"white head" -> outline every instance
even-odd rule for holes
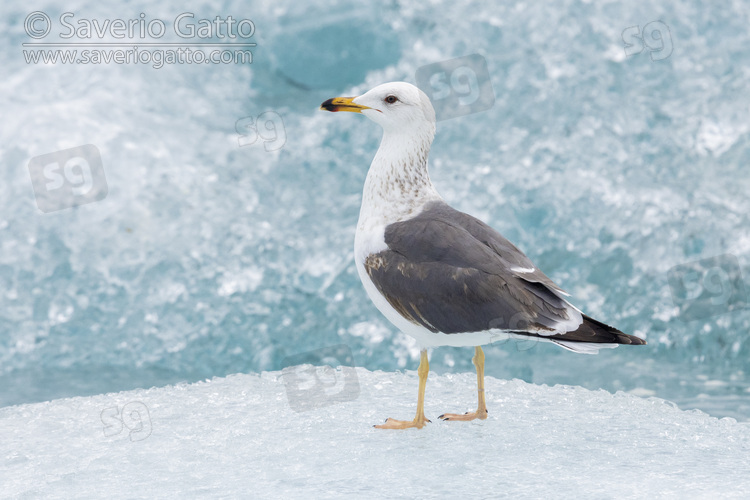
[[[427,96],[415,86],[404,82],[393,82],[380,85],[358,97],[339,97],[330,99],[321,104],[321,109],[334,112],[345,111],[360,113],[379,124],[384,131],[380,146],[371,164],[365,183],[358,233],[369,224],[380,225],[412,217],[427,202],[441,199],[430,180],[427,167],[428,155],[435,132],[435,112]]]
[[[434,135],[435,125],[435,111],[427,95],[414,85],[404,82],[391,82],[377,86],[359,97],[340,97],[327,100],[321,105],[321,109],[335,112],[340,111],[348,111],[361,113],[380,125],[386,133],[416,133]]]

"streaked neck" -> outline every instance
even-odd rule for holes
[[[385,132],[378,150],[371,164],[365,183],[359,225],[368,224],[386,224],[410,218],[420,212],[423,204],[440,198],[430,179],[427,167],[427,160],[434,133],[434,125],[423,130],[410,134]]]

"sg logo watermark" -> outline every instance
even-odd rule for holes
[[[495,104],[495,97],[485,58],[478,54],[474,54],[420,67],[416,72],[415,79],[418,87],[430,98],[436,113],[436,117],[438,121],[459,117],[488,110]]]
[[[106,437],[111,437],[120,434],[124,429],[128,429],[128,434],[130,441],[138,441],[143,440],[150,436],[152,431],[152,425],[148,409],[144,403],[135,400],[124,405],[121,410],[116,406],[104,409],[101,413],[101,420],[104,426],[103,430]]]
[[[285,386],[289,403],[294,411],[301,412],[345,402],[352,401],[359,397],[360,389],[351,351],[348,346],[342,344],[295,355],[285,358],[283,362],[282,376]]]
[[[496,329],[502,331],[528,331],[530,322],[527,314],[519,312],[514,314],[507,320],[503,317],[499,317],[494,319],[489,322],[490,329]],[[494,337],[491,344],[496,345],[504,345],[513,338],[516,350],[519,352],[527,351],[535,347],[540,341],[537,337],[529,336],[525,338],[519,337],[514,338],[509,335],[499,334],[496,339]]]
[[[239,134],[238,143],[240,147],[252,145],[260,138],[266,151],[268,152],[277,150],[283,147],[286,142],[287,137],[282,117],[277,113],[273,111],[267,111],[260,114],[257,118],[249,117],[239,119],[235,125],[235,130]]]
[[[673,45],[670,31],[668,26],[660,21],[653,21],[644,26],[642,32],[638,26],[632,26],[625,29],[622,33],[622,38],[625,45],[625,52],[626,56],[630,56],[641,53],[644,49],[648,49],[650,53],[652,61],[663,60],[670,56],[673,50]]]
[[[44,213],[48,213],[101,200],[107,196],[108,190],[100,153],[96,146],[89,144],[34,157],[29,162],[28,167],[38,208]]]
[[[676,266],[668,271],[668,280],[674,303],[680,310],[679,318],[685,322],[717,315],[747,307],[747,298],[738,260],[734,255],[725,254],[718,256]]]

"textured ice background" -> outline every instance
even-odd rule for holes
[[[441,122],[431,157],[431,176],[445,198],[456,207],[483,218],[522,248],[549,275],[570,292],[576,305],[596,317],[649,340],[646,348],[620,348],[593,358],[575,355],[552,346],[510,344],[487,348],[487,373],[500,379],[632,391],[676,401],[681,406],[746,420],[750,408],[748,310],[731,311],[691,322],[681,322],[667,283],[667,271],[679,264],[727,253],[735,255],[748,275],[750,192],[750,9],[742,2],[559,2],[555,6],[524,3],[492,6],[476,1],[393,2],[383,7],[354,6],[343,1],[202,2],[193,10],[197,18],[248,17],[256,23],[258,45],[252,65],[175,65],[156,70],[147,65],[28,65],[22,60],[23,20],[30,10],[74,11],[77,19],[136,18],[139,12],[168,21],[189,7],[134,1],[123,7],[85,1],[4,2],[0,6],[0,406],[281,369],[284,357],[335,344],[348,344],[357,365],[374,371],[416,368],[418,349],[373,308],[359,284],[352,262],[354,225],[367,168],[380,140],[378,126],[357,115],[323,113],[316,108],[326,97],[357,94],[391,79],[412,81],[419,66],[478,52],[487,60],[497,103],[489,111]],[[45,215],[36,208],[27,165],[31,157],[79,145],[93,143],[101,150],[110,193],[104,201]],[[239,147],[235,122],[271,109],[283,117],[286,142],[282,149],[267,153],[261,145]],[[674,51],[668,59],[652,61],[647,52],[626,58],[622,30],[660,20],[669,26]],[[118,462],[127,470],[180,468],[142,450],[162,443],[157,431],[148,443],[119,449],[103,442],[93,470]],[[522,439],[524,432],[506,432],[503,421],[458,429],[436,425],[425,433],[385,438],[411,450],[432,451],[430,432],[491,433],[481,442],[504,447],[505,439]],[[650,432],[679,446],[701,446],[689,432],[740,432],[704,417],[661,407],[658,418],[685,417],[685,434]],[[64,414],[68,406],[87,408],[86,400],[5,410],[8,417],[30,411],[43,438],[76,443],[57,428],[64,420],[45,421],[44,407]],[[176,398],[159,433],[189,432],[199,441],[202,420]],[[435,373],[472,372],[470,349],[441,348],[431,354]],[[679,471],[701,471],[672,450],[652,459],[682,461],[663,480],[691,480]],[[248,419],[232,420],[239,440],[266,440]],[[633,412],[655,403],[590,393]],[[627,467],[612,469],[624,488],[636,488],[638,475]],[[234,478],[256,476],[261,465],[240,459]],[[365,421],[403,409],[397,400],[362,416]],[[612,423],[635,424],[611,417],[597,432],[604,453]],[[555,485],[583,480],[589,469],[578,468]],[[583,438],[576,459],[588,463],[583,449],[600,444]],[[68,485],[75,479],[64,472],[50,479]],[[547,465],[557,471],[568,457],[555,457]],[[310,425],[295,415],[286,429]],[[513,469],[504,452],[491,455]],[[496,387],[542,390],[516,383]],[[331,430],[331,443],[339,443],[344,434]],[[461,437],[459,444],[489,454]],[[258,458],[251,445],[235,448]],[[440,448],[448,468],[451,447]],[[221,434],[224,445],[235,447],[235,439]],[[109,480],[130,487],[116,472]],[[554,433],[536,436],[556,444]],[[416,493],[419,481],[403,482]]]
[[[203,382],[0,408],[0,473],[3,485],[2,497],[14,498],[408,498],[746,498],[750,487],[750,425],[730,418],[717,419],[699,411],[682,411],[664,400],[569,386],[550,386],[487,378],[488,420],[480,422],[441,422],[435,418],[441,413],[475,408],[473,374],[431,376],[427,388],[426,415],[434,421],[419,431],[384,431],[371,428],[385,417],[412,418],[418,381],[415,373],[371,372],[360,367],[356,372],[361,391],[350,401],[297,413],[291,409],[282,373],[240,374]],[[133,418],[120,430],[101,412],[141,407],[142,424]]]

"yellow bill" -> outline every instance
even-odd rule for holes
[[[336,97],[327,100],[321,104],[320,109],[335,112],[344,111],[360,113],[365,109],[371,109],[370,107],[354,103],[353,100],[357,97]]]

